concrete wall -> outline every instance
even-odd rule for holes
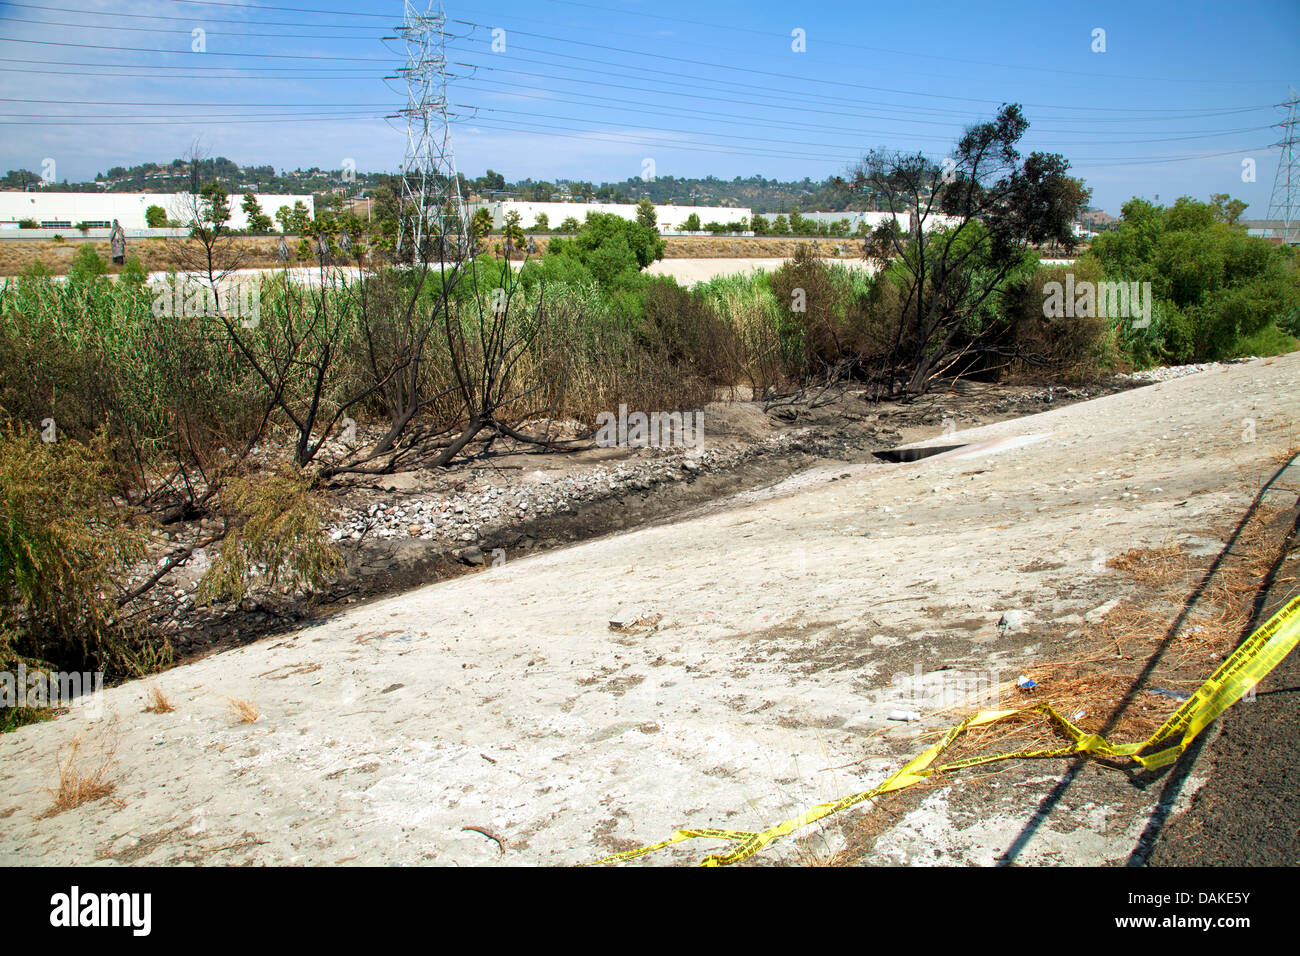
[[[156,205],[166,210],[169,218],[180,221],[190,218],[185,211],[192,198],[188,194],[166,193],[76,193],[35,190],[26,192],[14,191],[0,191],[0,230],[9,231],[22,219],[34,219],[39,224],[45,222],[66,222],[66,226],[48,227],[67,236],[79,222],[112,222],[115,218],[126,230],[147,228],[145,214],[148,207]],[[291,207],[300,200],[314,216],[314,204],[312,195],[254,194],[264,214],[273,218],[277,210],[284,206]],[[245,229],[249,225],[242,208],[242,194],[231,194],[229,201],[231,212],[230,229]]]
[[[636,204],[539,202],[505,200],[492,202],[472,202],[467,205],[471,217],[480,208],[487,208],[493,217],[493,230],[498,231],[503,227],[505,215],[512,210],[520,214],[522,228],[529,229],[535,224],[538,213],[546,213],[551,230],[557,229],[564,219],[572,217],[583,223],[589,213],[611,213],[633,221],[636,217]],[[740,207],[670,205],[655,205],[658,226],[661,232],[679,231],[692,213],[698,215],[701,225],[711,222],[728,223],[752,218],[752,209]]]

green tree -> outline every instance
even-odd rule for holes
[[[616,282],[621,275],[640,271],[654,261],[663,257],[665,242],[656,229],[614,214],[592,213],[573,239],[553,239],[548,245],[546,257],[548,261],[553,257],[568,256],[585,266],[600,283],[608,285]]]
[[[1076,245],[1071,226],[1085,206],[1089,193],[1080,181],[1067,175],[1069,164],[1061,155],[1034,153],[1022,158],[1017,146],[1029,127],[1018,104],[1004,105],[991,121],[970,125],[952,150],[953,165],[941,165],[925,155],[873,150],[854,172],[854,188],[862,194],[883,196],[897,215],[886,220],[869,239],[869,253],[901,293],[889,322],[896,328],[889,348],[875,361],[874,374],[889,393],[922,394],[937,375],[958,373],[980,362],[995,362],[1006,330],[994,308],[1012,285],[1029,273],[1036,258],[1030,247],[1056,242],[1069,252]],[[915,228],[903,226],[900,217],[912,217]]]
[[[755,213],[752,219],[751,226],[752,231],[758,236],[763,236],[768,234],[769,230],[769,224],[767,219],[760,214]]]
[[[218,234],[226,228],[231,216],[228,194],[220,183],[214,180],[203,185],[194,204],[190,226],[192,237],[202,238],[202,234]]]
[[[482,207],[477,210],[472,218],[471,229],[472,234],[475,239],[481,239],[491,234],[493,225],[493,218],[489,210],[485,207]]]
[[[269,232],[274,224],[271,218],[265,215],[252,190],[244,194],[241,206],[248,222],[249,231],[257,233]]]
[[[637,205],[636,219],[639,224],[646,227],[657,229],[657,213],[653,202],[647,198],[642,198]]]
[[[691,213],[684,222],[682,227],[684,231],[695,232],[702,231],[701,221],[697,213]]]
[[[1211,195],[1211,203],[1215,210],[1217,220],[1228,225],[1233,225],[1237,223],[1241,215],[1245,211],[1249,204],[1243,201],[1231,198],[1229,194],[1220,193]]]
[[[545,211],[537,214],[536,219],[531,231],[538,232],[544,232],[549,231],[549,218]]]
[[[166,211],[161,207],[157,205],[150,205],[146,210],[145,214],[146,224],[148,228],[165,228],[168,224],[168,217]]]
[[[289,215],[290,230],[295,234],[305,234],[308,230],[311,220],[311,216],[305,204],[300,200],[296,200]]]
[[[522,249],[526,241],[525,235],[522,226],[522,216],[517,210],[511,210],[504,216],[502,233],[503,237],[512,244],[513,248],[517,251]]]

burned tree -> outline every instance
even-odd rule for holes
[[[864,256],[880,265],[881,280],[895,283],[900,293],[892,344],[876,361],[877,394],[920,394],[936,376],[1001,362],[997,340],[1001,325],[995,310],[1016,272],[1027,267],[1029,247],[1054,242],[1069,251],[1076,242],[1070,227],[1090,195],[1082,183],[1066,174],[1070,164],[1060,155],[1034,152],[1022,159],[1016,147],[1029,126],[1018,105],[1004,105],[994,120],[971,126],[957,143],[953,155],[939,163],[921,154],[873,151],[851,172],[854,188],[881,198],[893,216],[874,230],[865,244]]]

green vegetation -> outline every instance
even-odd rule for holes
[[[141,672],[165,656],[165,645],[136,639],[117,608],[118,582],[126,568],[144,555],[144,527],[129,522],[126,513],[112,505],[113,480],[105,435],[97,434],[88,442],[48,440],[54,433],[11,421],[0,424],[0,669],[11,670],[20,663],[35,669],[103,669],[115,677]]]
[[[1273,354],[1294,349],[1300,310],[1300,281],[1296,251],[1249,235],[1237,221],[1244,205],[1220,195],[1207,204],[1183,196],[1172,207],[1159,207],[1138,198],[1125,204],[1118,230],[1098,236],[1085,258],[1099,267],[1104,279],[1150,282],[1154,303],[1152,325],[1140,330],[1125,322],[1119,326],[1120,341],[1127,358],[1135,365],[1212,361],[1254,354]]]
[[[243,196],[241,207],[247,218],[249,232],[262,234],[270,232],[274,225],[273,219],[265,214],[252,191],[248,191]]]

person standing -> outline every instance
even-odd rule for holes
[[[114,218],[109,239],[112,259],[115,265],[123,265],[125,261],[125,250],[126,244],[124,231],[118,220]]]

